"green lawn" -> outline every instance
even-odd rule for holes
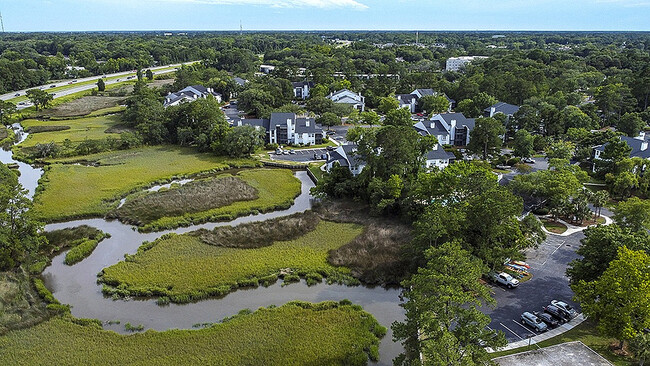
[[[45,132],[31,133],[25,141],[19,145],[22,147],[29,147],[46,143],[53,142],[61,144],[64,140],[68,139],[74,143],[81,142],[85,140],[99,140],[110,136],[118,139],[120,134],[104,132],[109,128],[121,123],[120,119],[120,115],[103,115],[105,116],[88,117],[64,120],[54,120],[44,121],[32,119],[25,120],[21,122],[24,128],[29,131],[30,127],[35,129],[62,126],[67,126],[71,128],[59,131],[49,131]]]
[[[292,171],[284,169],[254,169],[239,172],[236,176],[244,184],[256,191],[256,195],[247,199],[236,199],[238,192],[233,192],[228,188],[234,188],[235,184],[222,188],[209,190],[212,200],[205,199],[206,192],[198,188],[204,182],[193,182],[179,188],[135,198],[116,211],[115,217],[128,219],[136,217],[143,218],[138,212],[154,210],[160,211],[153,214],[149,213],[149,220],[141,219],[137,222],[141,227],[141,231],[157,231],[211,221],[227,221],[249,214],[289,208],[301,191],[301,182],[293,175]],[[220,205],[219,197],[224,195],[229,195],[233,198],[232,202]],[[171,205],[175,205],[175,209],[167,208]],[[225,201],[229,197],[222,197]]]
[[[107,152],[87,156],[55,160],[52,165],[46,167],[37,192],[33,211],[38,218],[49,222],[84,217],[101,217],[116,206],[119,199],[134,191],[142,189],[156,182],[165,181],[178,177],[223,170],[231,167],[258,166],[258,162],[248,159],[235,159],[199,153],[192,149],[173,146],[155,146],[123,151]],[[94,162],[100,165],[96,167],[70,164],[76,162]]]
[[[563,224],[559,222],[554,222],[556,221],[545,219],[541,220],[545,228],[549,231],[553,233],[560,234],[564,233],[567,229],[567,227]]]
[[[106,288],[105,293],[141,296],[149,295],[168,296],[175,302],[188,302],[211,296],[224,294],[239,286],[257,286],[259,282],[273,282],[281,270],[289,268],[296,274],[314,278],[324,275],[333,279],[350,277],[350,269],[342,267],[335,267],[328,263],[329,251],[343,246],[362,233],[362,226],[350,224],[321,221],[314,230],[293,240],[276,242],[268,246],[252,249],[245,249],[217,246],[205,244],[197,237],[190,235],[168,235],[154,242],[144,244],[135,255],[129,256],[123,261],[104,269],[102,279],[105,283],[116,287],[117,292]]]
[[[615,339],[604,337],[599,335],[594,324],[591,321],[587,320],[574,328],[562,334],[547,340],[537,343],[541,348],[546,347],[562,343],[574,341],[580,341],[594,350],[614,364],[618,366],[630,366],[638,364],[632,359],[614,354],[610,348],[610,344],[619,343]],[[526,347],[505,351],[492,353],[493,358],[522,352],[538,348],[536,346]]]
[[[313,163],[309,165],[308,169],[313,173],[317,180],[319,180],[323,178],[324,173],[321,169],[321,167],[325,164],[319,163]]]
[[[221,323],[197,330],[171,330],[162,332],[150,331],[129,335],[125,335],[103,330],[94,322],[81,326],[66,318],[57,317],[28,329],[13,331],[0,338],[0,364],[5,365],[181,365],[343,365],[366,365],[370,357],[377,359],[379,339],[385,335],[386,329],[377,323],[374,317],[357,306],[345,303],[327,302],[316,304],[293,302],[274,308],[261,308],[250,314],[243,313]]]

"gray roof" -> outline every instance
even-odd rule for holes
[[[437,149],[433,149],[428,152],[426,156],[427,161],[428,160],[453,160],[455,159],[455,155],[453,153],[445,151],[443,147],[442,146],[438,144]]]
[[[637,138],[636,137],[620,136],[621,140],[626,142],[629,147],[630,145],[631,149],[630,157],[637,157],[646,159],[650,159],[650,136],[643,139]],[[594,150],[603,152],[608,143],[606,143],[595,147]],[[644,142],[647,144],[645,150],[642,150]]]
[[[502,102],[499,102],[485,109],[484,111],[490,113],[492,108],[496,109],[495,110],[495,113],[502,113],[506,115],[513,115],[521,108],[518,106]]]
[[[295,121],[295,133],[301,134],[304,133],[322,133],[322,127],[318,126],[317,125],[314,118],[297,118]],[[307,126],[307,122],[309,122],[308,124]]]
[[[437,94],[433,89],[415,89],[423,96],[421,97],[428,96],[433,96]]]
[[[396,97],[399,100],[404,103],[409,103],[409,105],[412,101],[413,100],[418,100],[417,95],[411,94],[397,94]]]
[[[452,120],[456,120],[456,126],[459,127],[466,126],[471,132],[475,126],[475,119],[471,118],[467,118],[461,113],[445,113],[438,115],[450,126]]]
[[[244,79],[239,77],[234,77],[233,79],[238,85],[243,86],[247,83],[247,80]]]
[[[343,150],[346,154],[349,161],[352,166],[359,165],[364,165],[367,163],[356,153],[357,149],[356,145],[342,145]]]
[[[295,121],[296,117],[296,113],[272,113],[271,116],[270,123],[270,127],[271,129],[275,129],[278,125],[282,126],[286,126],[286,123],[288,119]]]
[[[430,120],[426,121],[421,121],[417,123],[413,126],[417,132],[424,136],[433,135],[431,136],[446,135],[450,132],[444,127],[440,121],[436,120]],[[431,126],[433,123],[433,127]]]
[[[348,167],[349,165],[348,161],[346,156],[341,155],[338,151],[335,150],[330,153],[327,163],[332,163],[337,162],[340,166],[344,167]]]
[[[268,131],[269,129],[269,119],[240,119],[241,125],[248,125],[256,127],[261,127]],[[234,125],[238,125],[238,121],[233,121]]]

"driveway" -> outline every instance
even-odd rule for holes
[[[546,241],[536,249],[530,249],[526,251],[527,262],[531,267],[532,279],[520,284],[518,288],[510,290],[496,285],[490,285],[497,304],[496,309],[482,308],[484,312],[492,318],[489,328],[503,331],[509,342],[518,341],[525,339],[532,335],[540,334],[527,326],[521,324],[520,317],[523,312],[542,311],[542,307],[550,304],[551,299],[562,300],[579,309],[579,305],[572,301],[573,293],[569,286],[569,281],[565,273],[568,263],[580,257],[575,252],[580,244],[580,240],[585,237],[581,231],[572,235],[564,237],[549,235]]]

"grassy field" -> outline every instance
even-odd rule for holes
[[[229,221],[241,216],[257,213],[289,208],[301,191],[301,183],[290,170],[282,169],[255,169],[241,171],[234,177],[225,177],[230,181],[240,181],[240,185],[230,184],[226,187],[213,187],[215,180],[192,182],[181,187],[162,192],[154,193],[126,202],[122,208],[115,211],[115,215],[109,213],[109,217],[116,217],[133,224],[140,224],[140,231],[157,231],[211,221]],[[249,193],[243,195],[244,190]]]
[[[293,240],[275,242],[269,246],[253,249],[226,248],[205,244],[197,237],[190,235],[167,235],[153,242],[143,244],[135,255],[127,256],[125,260],[103,270],[101,278],[104,283],[115,287],[105,286],[105,294],[144,296],[156,295],[169,297],[171,301],[180,303],[194,301],[210,296],[222,295],[240,286],[252,286],[274,282],[281,271],[288,269],[295,275],[305,276],[310,281],[321,282],[323,275],[331,280],[353,280],[349,276],[350,270],[344,267],[335,267],[328,263],[328,252],[351,241],[362,232],[362,226],[358,225],[321,221],[314,230]]]
[[[620,366],[630,366],[639,364],[629,357],[626,357],[616,354],[611,350],[610,345],[614,344],[618,345],[618,341],[611,338],[600,336],[593,322],[587,320],[574,328],[560,335],[544,341],[537,343],[541,348],[572,341],[580,341],[597,352],[615,365]],[[526,347],[506,351],[491,353],[493,358],[522,352],[538,348],[536,346]]]
[[[32,119],[25,120],[21,122],[23,126],[28,132],[33,131],[24,142],[19,145],[22,147],[28,147],[51,142],[55,142],[60,144],[67,139],[74,143],[81,142],[85,140],[99,140],[110,136],[115,138],[119,138],[119,134],[115,133],[105,133],[106,130],[121,123],[119,115],[104,115],[106,116],[88,117],[65,120],[54,120],[44,121]],[[67,129],[55,130],[64,126],[70,127]]]
[[[119,104],[127,98],[123,97],[85,96],[55,107],[44,110],[39,117],[44,118],[67,118],[84,116],[97,115],[97,111],[106,110],[109,112],[113,112],[123,110],[123,108],[119,108]]]
[[[234,159],[199,153],[192,149],[172,146],[156,146],[123,151],[109,152],[86,156],[57,160],[47,167],[35,197],[34,214],[39,218],[48,222],[75,218],[103,216],[116,206],[120,198],[158,182],[170,180],[177,177],[224,170],[233,167],[248,167],[257,166],[258,162],[248,159]],[[75,162],[93,162],[100,166],[72,165]]]
[[[225,321],[200,330],[173,330],[162,332],[151,331],[126,336],[103,330],[93,322],[85,322],[85,326],[75,324],[72,320],[57,317],[29,329],[11,332],[0,338],[0,365],[48,365],[52,364],[69,365],[186,365],[190,364],[221,365],[367,365],[369,357],[377,360],[379,339],[387,332],[371,315],[357,306],[333,302],[314,304],[299,302],[292,302],[279,307],[261,308],[251,314],[244,312]]]

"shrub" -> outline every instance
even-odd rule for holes
[[[67,265],[72,265],[77,263],[89,256],[94,250],[98,244],[98,240],[87,239],[82,241],[71,249],[68,252],[65,257],[64,262]]]

